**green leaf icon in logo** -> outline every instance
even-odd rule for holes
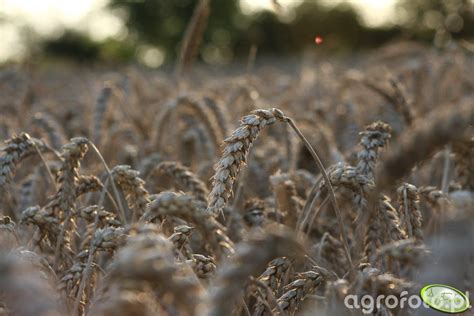
[[[426,286],[421,289],[420,295],[423,301],[432,308],[436,310],[441,312],[454,314],[464,312],[470,308],[469,298],[461,291],[455,288],[446,285],[438,284],[432,284]]]

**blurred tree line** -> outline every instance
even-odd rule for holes
[[[210,63],[226,63],[234,58],[245,57],[253,45],[257,46],[259,54],[274,55],[288,55],[303,51],[307,46],[314,45],[314,36],[321,35],[327,40],[324,49],[333,52],[346,52],[376,47],[396,38],[402,38],[433,42],[440,47],[453,38],[466,38],[474,36],[474,12],[472,0],[400,0],[397,11],[400,22],[395,24],[377,28],[371,28],[365,25],[358,13],[353,7],[346,3],[331,7],[322,4],[317,0],[304,0],[288,14],[280,14],[266,10],[247,15],[242,12],[238,0],[210,0],[210,14],[199,52],[199,58]],[[137,57],[137,46],[157,47],[163,54],[164,62],[171,62],[176,59],[182,38],[198,0],[110,0],[109,8],[122,18],[128,31],[125,40],[109,39],[100,43],[90,40],[86,35],[71,31],[67,31],[59,38],[47,40],[43,43],[43,50],[46,55],[65,56],[84,61],[104,60],[115,61],[128,61]]]

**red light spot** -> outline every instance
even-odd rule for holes
[[[314,41],[315,41],[316,44],[319,45],[323,43],[323,38],[320,36],[316,36]]]

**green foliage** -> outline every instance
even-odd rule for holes
[[[375,36],[377,45],[389,39],[397,33],[390,30],[378,30],[373,33],[361,23],[358,15],[352,6],[342,4],[332,9],[322,5],[317,1],[304,1],[296,10],[294,19],[289,21],[283,21],[274,12],[262,11],[250,16],[245,15],[241,12],[238,0],[213,0],[211,4],[211,11],[201,50],[206,60],[206,52],[213,50],[222,55],[231,54],[238,56],[244,56],[248,53],[250,45],[257,45],[259,53],[276,55],[289,54],[302,51],[306,47],[312,45],[315,35],[320,34],[330,36],[333,50],[345,50],[372,46],[371,36]],[[112,9],[122,10],[126,25],[134,38],[151,45],[156,45],[165,50],[168,61],[176,58],[182,36],[191,17],[198,0],[177,0],[173,1],[155,0],[132,1],[122,0],[112,0],[110,5]]]
[[[259,54],[283,56],[297,53],[314,44],[314,37],[321,34],[325,39],[324,51],[345,52],[380,46],[392,39],[402,36],[434,43],[441,47],[452,38],[461,38],[474,35],[474,23],[472,3],[468,0],[443,1],[439,0],[400,0],[399,9],[401,25],[391,25],[381,28],[368,28],[351,5],[345,4],[330,7],[323,5],[318,0],[304,0],[295,10],[292,18],[280,16],[270,11],[261,11],[251,15],[246,15],[241,11],[238,0],[210,0],[210,15],[198,56],[206,62],[215,63],[230,61],[234,57],[246,57],[252,44],[257,46]],[[128,30],[128,37],[122,40],[107,40],[102,43],[93,42],[84,35],[68,31],[59,38],[44,42],[44,53],[56,56],[68,56],[81,61],[91,61],[97,59],[112,61],[126,61],[136,58],[136,48],[140,45],[155,46],[164,51],[166,57],[165,62],[172,62],[177,58],[181,40],[198,0],[110,0],[109,7],[122,18]]]
[[[70,59],[82,63],[88,63],[100,60],[112,63],[115,62],[127,62],[134,59],[135,53],[135,48],[129,41],[121,41],[113,39],[108,39],[102,42],[97,42],[93,41],[86,35],[70,29],[63,31],[63,34],[56,38],[46,40],[41,44],[43,53],[48,57]]]
[[[441,46],[452,38],[464,38],[474,36],[474,3],[470,0],[452,0],[448,1],[438,0],[400,0],[398,8],[403,18],[403,24],[405,29],[409,30],[412,37],[428,40],[434,39],[435,45]]]
[[[191,16],[198,1],[192,0],[175,0],[171,1],[159,0],[127,1],[129,0],[112,0],[109,6],[113,9],[118,9],[125,13],[125,23],[131,34],[131,37],[147,44],[159,46],[164,49],[168,58],[173,60],[177,55],[179,45]],[[246,17],[241,13],[238,5],[238,1],[234,0],[218,0],[216,1],[211,1],[211,12],[204,37],[204,43],[213,43],[215,45],[232,47],[241,30],[239,25]]]
[[[83,34],[70,30],[66,30],[60,37],[53,39],[48,39],[44,41],[42,45],[44,53],[49,56],[63,58],[65,57],[74,59],[80,62],[90,62],[97,59],[100,53],[100,45],[92,41],[90,38]]]

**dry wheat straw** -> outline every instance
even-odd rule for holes
[[[216,260],[212,257],[199,254],[192,254],[190,262],[193,269],[198,277],[203,279],[207,279],[213,276],[216,270]]]
[[[219,119],[211,109],[201,98],[194,98],[189,95],[186,95],[181,97],[179,105],[182,111],[187,112],[193,115],[203,126],[203,127],[207,132],[209,138],[215,150],[217,151],[220,142],[225,136],[227,131],[221,126]]]
[[[227,113],[227,109],[218,100],[209,96],[204,96],[203,98],[203,102],[214,116],[216,119],[218,123],[221,128],[223,135],[227,135],[229,130],[229,114]]]
[[[474,120],[474,106],[470,100],[464,100],[459,106],[441,106],[434,110],[425,117],[415,121],[412,125],[413,127],[407,130],[400,135],[397,141],[392,147],[390,152],[384,158],[377,169],[377,191],[382,191],[394,184],[398,180],[408,173],[417,164],[428,158],[438,149],[446,144],[463,137]]]
[[[385,198],[380,202],[380,206],[381,215],[384,221],[383,225],[384,227],[384,231],[387,236],[387,240],[392,241],[396,241],[401,240],[407,238],[406,233],[402,228],[402,225],[400,219],[399,214],[396,209],[392,206],[387,198]]]
[[[397,79],[391,76],[388,81],[392,89],[391,91],[387,91],[388,89],[373,81],[366,78],[361,79],[357,78],[356,80],[361,81],[364,85],[384,98],[388,103],[392,105],[395,110],[402,116],[405,121],[406,125],[411,125],[413,118],[413,114],[411,110],[411,106],[407,100],[401,84]]]
[[[66,141],[66,138],[61,126],[57,120],[52,116],[47,113],[36,113],[34,116],[33,123],[39,127],[44,130],[49,140],[49,144],[55,149],[60,149]]]
[[[187,258],[190,256],[189,249],[186,249],[186,245],[191,234],[194,228],[190,226],[186,225],[180,225],[173,228],[174,232],[168,239],[174,244],[174,245],[177,250],[183,252],[183,253]]]
[[[385,146],[390,138],[391,129],[389,125],[385,123],[381,122],[375,122],[365,127],[365,131],[360,133],[361,137],[360,144],[363,149],[357,154],[358,158],[357,171],[361,174],[366,175],[370,179],[374,179],[374,175],[376,164],[379,154],[379,149]]]
[[[75,212],[76,202],[76,183],[79,176],[80,162],[84,157],[88,150],[88,139],[79,137],[71,139],[71,142],[63,146],[61,155],[63,162],[58,173],[58,190],[51,204],[46,207],[51,208],[54,215],[59,219],[61,227],[55,246],[55,268],[58,269],[59,261],[63,244],[68,244],[70,239],[71,231],[68,226],[72,224],[72,231],[75,231],[75,222],[73,217]]]
[[[243,219],[246,225],[250,227],[262,227],[266,220],[266,209],[265,202],[259,199],[250,199],[245,202]]]
[[[94,114],[92,122],[91,131],[92,141],[100,146],[102,144],[105,121],[108,109],[112,95],[112,88],[106,84],[101,90],[96,102],[94,109]]]
[[[419,207],[419,198],[418,189],[413,185],[405,183],[397,190],[398,196],[398,200],[400,207],[400,212],[401,223],[405,229],[409,238],[414,238],[418,242],[423,242],[422,221],[422,216]]]
[[[76,179],[76,197],[92,192],[96,192],[101,190],[103,186],[102,182],[95,176],[91,175],[87,176],[81,176]]]
[[[284,223],[290,227],[296,227],[297,221],[299,217],[303,207],[303,201],[297,196],[296,187],[295,183],[290,179],[288,175],[284,174],[279,174],[271,176],[270,180],[274,193],[274,197],[277,205],[280,210],[284,215]]]
[[[9,254],[3,253],[0,256],[0,294],[0,300],[5,303],[9,311],[8,315],[20,315],[24,316],[45,315],[57,316],[65,314],[65,311],[61,305],[59,296],[54,289],[53,280],[50,279],[37,268],[27,253],[32,253],[25,250],[19,250]]]
[[[211,245],[212,251],[216,251],[225,255],[230,255],[234,253],[234,248],[233,243],[226,234],[226,229],[213,217],[204,211],[205,205],[199,201],[190,196],[177,194],[172,192],[163,192],[156,196],[153,202],[149,206],[146,212],[141,219],[143,221],[152,221],[157,218],[161,218],[164,216],[174,216],[185,220],[191,222],[196,225],[202,235],[205,239]]]
[[[224,140],[226,144],[221,158],[216,166],[216,172],[213,178],[213,184],[209,199],[209,204],[207,211],[215,215],[221,212],[232,193],[233,185],[242,165],[246,162],[248,153],[253,142],[264,127],[272,124],[278,120],[287,123],[304,144],[319,168],[330,192],[329,196],[334,207],[341,237],[343,243],[349,266],[349,270],[352,271],[353,267],[346,234],[341,213],[339,209],[331,183],[323,165],[319,157],[308,141],[298,128],[292,119],[284,115],[282,111],[274,108],[270,110],[259,110],[253,111],[251,115],[244,116],[239,127],[234,131],[230,137]]]
[[[258,274],[265,269],[266,264],[272,259],[292,252],[301,255],[303,250],[301,244],[296,241],[295,237],[287,232],[268,232],[267,234],[254,236],[246,242],[239,245],[235,255],[230,262],[221,266],[216,277],[216,286],[211,293],[211,309],[207,316],[229,315],[238,301],[247,278]]]
[[[197,4],[182,40],[179,57],[175,69],[175,74],[178,80],[183,74],[192,63],[194,58],[198,52],[198,51],[210,12],[210,0],[200,0]]]
[[[27,208],[27,207],[32,206],[37,198],[38,190],[38,186],[41,180],[42,180],[39,176],[37,168],[33,173],[28,176],[21,184],[20,193],[19,191],[20,196],[18,205],[17,210],[21,212]]]
[[[279,293],[286,284],[288,277],[288,272],[291,265],[291,261],[286,257],[279,257],[274,259],[268,263],[267,268],[258,278],[258,281],[262,283],[266,288],[270,289],[273,296],[278,296],[282,293]],[[255,304],[252,316],[262,316],[266,313],[271,312],[271,308],[269,310],[264,302],[268,299],[268,295],[267,291],[257,291],[256,295],[258,299],[257,303]]]
[[[11,182],[16,170],[17,165],[24,159],[32,154],[36,153],[35,147],[44,148],[44,143],[38,139],[30,137],[27,133],[21,133],[19,136],[15,135],[6,141],[6,146],[0,149],[5,153],[0,158],[0,198],[2,197],[7,185]]]
[[[471,137],[463,141],[458,141],[453,144],[454,159],[455,163],[456,179],[462,189],[474,191],[474,136]]]
[[[148,191],[144,187],[145,182],[139,177],[139,172],[130,168],[130,166],[124,165],[120,165],[114,167],[111,172],[114,179],[123,191],[128,204],[132,212],[132,222],[139,218],[144,212],[149,202],[149,195]]]
[[[421,263],[421,259],[426,258],[429,253],[428,249],[425,245],[420,243],[413,239],[407,239],[401,240],[395,242],[389,243],[378,249],[376,255],[377,259],[389,257],[390,259],[395,260],[405,267],[415,266]]]
[[[194,174],[187,168],[177,162],[168,161],[160,163],[152,172],[150,176],[158,176],[164,174],[170,176],[176,184],[178,189],[185,190],[183,191],[189,192],[199,200],[207,203],[208,190],[205,184]]]
[[[313,293],[316,288],[323,282],[323,276],[319,273],[315,271],[308,271],[306,272],[298,273],[295,280],[286,286],[285,286],[284,290],[286,291],[277,301],[280,308],[289,315],[294,315],[297,310],[299,305],[301,301],[303,301],[306,295]]]
[[[213,177],[213,182],[212,189],[209,196],[209,205],[207,209],[209,213],[217,215],[222,211],[232,194],[234,181],[237,177],[242,165],[246,163],[247,157],[252,144],[255,140],[262,129],[276,122],[283,114],[275,109],[271,110],[257,110],[242,118],[240,125],[232,134],[232,135],[224,140],[225,146],[222,156],[216,165],[215,174]]]
[[[59,208],[61,212],[67,213],[73,210],[76,197],[76,183],[79,176],[80,161],[84,158],[88,150],[88,140],[85,138],[71,138],[71,142],[63,146],[61,155],[63,160],[63,163],[59,171],[57,182],[58,182],[58,191],[56,195],[54,204]]]
[[[171,133],[165,129],[170,125],[168,125],[176,116],[176,119],[182,119],[182,116],[185,112],[191,114],[193,118],[196,118],[207,132],[207,136],[206,140],[210,140],[214,151],[218,150],[220,140],[224,137],[226,132],[220,123],[219,119],[201,99],[195,98],[187,94],[183,94],[166,104],[157,117],[154,123],[155,130],[154,130],[151,141],[152,146],[156,148],[161,149],[164,136]]]
[[[118,251],[116,258],[110,268],[110,272],[109,281],[112,287],[117,287],[119,292],[130,290],[134,292],[142,292],[149,286],[158,304],[169,304],[178,307],[184,315],[194,315],[199,312],[197,305],[200,299],[199,296],[201,286],[197,283],[188,278],[184,279],[177,278],[177,266],[174,260],[173,244],[159,233],[157,227],[149,226],[145,230],[129,238],[126,246]],[[119,299],[127,299],[121,295],[123,294],[110,296],[110,292],[106,297],[106,302],[97,307],[100,309],[105,308],[110,309],[110,312],[115,311],[120,314],[117,308],[121,305],[116,301]],[[168,303],[160,300],[168,295],[170,295]]]

